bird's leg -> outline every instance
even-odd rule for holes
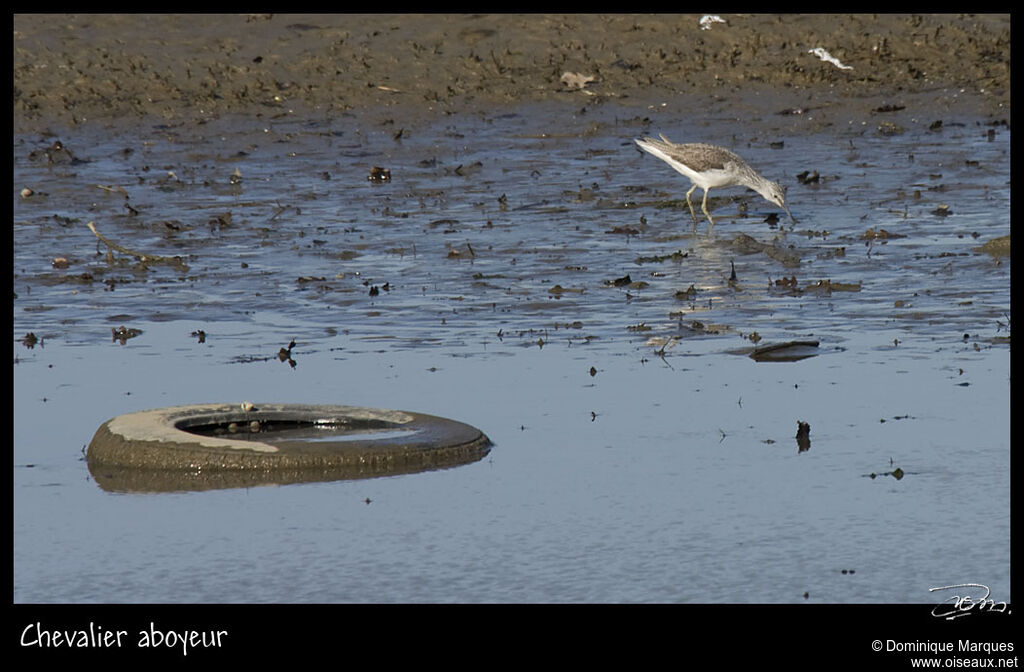
[[[686,198],[694,223],[694,232],[696,230],[698,223],[692,203],[690,197],[694,190],[698,187],[695,183],[691,188],[686,194]]]
[[[714,224],[713,218],[711,216],[707,208],[707,202],[709,189],[704,189],[704,195],[702,205],[702,209],[704,213],[707,217],[709,221],[709,225],[708,234],[710,234]]]

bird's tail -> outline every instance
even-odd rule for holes
[[[635,143],[646,149],[645,145],[649,147],[658,148],[663,150],[670,149],[674,144],[666,138],[663,134],[659,134],[661,139],[659,140],[649,136],[641,138],[635,139]]]

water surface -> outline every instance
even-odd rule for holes
[[[805,132],[799,117],[778,115],[739,122],[723,107],[696,121],[668,110],[549,104],[492,115],[454,115],[400,130],[384,118],[222,119],[198,128],[167,125],[131,130],[88,128],[59,138],[72,155],[52,149],[55,137],[15,137],[15,188],[37,192],[16,202],[14,229],[15,601],[20,602],[936,602],[929,587],[976,581],[1009,602],[1009,259],[976,248],[1009,232],[1009,128],[985,119],[921,119],[896,134],[873,118],[858,126]],[[224,401],[346,404],[417,411],[456,419],[481,428],[496,444],[486,459],[459,468],[368,480],[163,494],[109,493],[92,482],[82,453],[99,424],[111,417],[145,408]],[[649,133],[727,145],[786,186],[797,223],[765,221],[778,208],[739,188],[711,192],[715,231],[693,233],[683,178],[633,145],[632,138]],[[749,348],[789,340],[818,340],[819,355],[796,362],[754,362]],[[187,269],[108,254],[86,223],[121,246],[159,256],[180,256]],[[796,266],[733,245],[740,232],[796,256]],[[799,421],[810,424],[809,448],[795,440]],[[374,165],[391,171],[387,183],[367,179]],[[142,332],[121,342],[110,330],[122,327]],[[277,357],[294,340],[290,360]]]

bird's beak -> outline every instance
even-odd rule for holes
[[[789,218],[794,225],[796,223],[795,219],[792,215],[788,207],[784,202],[782,206],[789,217]]]

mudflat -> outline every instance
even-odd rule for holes
[[[503,105],[575,96],[585,105],[613,101],[641,106],[676,97],[691,97],[696,109],[709,102],[758,94],[767,106],[827,110],[827,115],[856,117],[882,106],[896,107],[923,96],[935,113],[1009,117],[1010,15],[772,15],[660,15],[432,14],[242,15],[20,14],[14,16],[14,131],[27,132],[94,122],[109,124],[158,119],[185,123],[227,113],[284,114],[316,111],[321,114],[359,110],[392,116],[463,112]]]

